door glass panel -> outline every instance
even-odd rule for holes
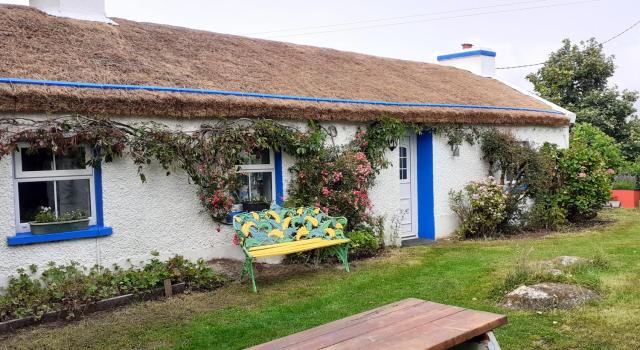
[[[43,181],[41,182],[22,182],[18,184],[20,221],[26,223],[35,220],[35,216],[41,207],[48,207],[55,211],[54,181]]]
[[[47,149],[39,149],[21,148],[19,153],[20,153],[21,162],[22,166],[22,171],[44,171],[53,170],[53,155],[51,151]]]
[[[56,170],[64,170],[85,169],[86,165],[86,149],[83,147],[74,147],[66,152],[66,154],[62,155],[55,155],[55,162]]]
[[[82,179],[78,180],[69,180],[57,181],[56,185],[57,189],[58,210],[58,214],[62,215],[69,212],[79,210],[83,212],[86,216],[91,216],[90,193],[90,181],[87,179]]]
[[[408,175],[407,166],[407,148],[405,147],[400,147],[399,150],[399,176],[400,180],[406,180]]]

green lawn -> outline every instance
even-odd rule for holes
[[[391,250],[386,257],[355,263],[350,275],[329,267],[266,280],[258,275],[259,294],[251,294],[247,284],[234,284],[210,293],[199,293],[177,297],[166,301],[146,302],[112,312],[107,312],[64,325],[47,325],[23,331],[0,342],[0,348],[18,349],[23,348],[84,348],[117,349],[125,348],[236,349],[263,342],[408,297],[415,297],[442,303],[507,314],[510,323],[496,331],[502,349],[640,349],[640,211],[618,210],[605,212],[602,216],[616,219],[616,223],[578,232],[570,232],[539,238],[485,242],[443,242],[430,246]],[[577,274],[576,280],[599,281],[603,296],[601,300],[571,311],[527,312],[502,309],[488,295],[523,255],[528,253],[530,259],[549,259],[560,255],[603,256],[611,265],[605,269],[588,269]]]

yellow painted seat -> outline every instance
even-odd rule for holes
[[[274,256],[283,255],[300,252],[337,245],[348,243],[349,239],[337,239],[329,240],[321,238],[312,238],[314,239],[309,239],[262,246],[253,247],[248,250],[250,255],[255,258]]]
[[[246,212],[235,215],[233,219],[233,225],[236,232],[236,238],[245,255],[245,263],[241,275],[241,279],[245,272],[249,274],[254,292],[257,291],[253,269],[253,264],[256,259],[261,258],[279,256],[325,248],[330,254],[334,254],[342,262],[345,271],[349,272],[348,258],[349,240],[346,236],[344,231],[347,226],[347,219],[343,217],[332,217],[327,215],[319,208],[312,207],[288,208],[273,206],[272,208],[258,212]]]

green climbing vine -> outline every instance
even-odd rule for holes
[[[0,158],[12,154],[22,142],[30,144],[27,152],[45,148],[56,154],[64,154],[79,145],[88,145],[94,150],[87,164],[94,167],[118,157],[129,156],[138,167],[138,173],[142,181],[146,182],[145,167],[154,162],[159,163],[168,175],[178,170],[184,171],[192,183],[198,186],[199,201],[215,220],[222,221],[237,200],[236,194],[240,186],[237,165],[248,161],[257,150],[269,148],[295,156],[295,163],[290,170],[296,174],[289,192],[289,202],[298,205],[316,205],[330,212],[346,216],[355,223],[367,220],[371,203],[367,193],[373,185],[376,175],[390,164],[385,155],[410,128],[418,133],[428,131],[448,136],[449,144],[473,143],[480,133],[475,128],[459,125],[407,125],[400,121],[383,117],[359,129],[351,142],[342,146],[327,146],[328,131],[316,122],[310,121],[304,130],[267,119],[223,119],[203,124],[196,130],[188,131],[152,121],[127,124],[114,120],[74,115],[41,119],[17,118],[0,118]]]

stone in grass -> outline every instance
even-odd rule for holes
[[[560,309],[569,309],[584,303],[586,301],[598,298],[598,294],[591,290],[577,285],[546,282],[548,283],[541,283],[529,286],[521,286],[506,295],[501,304],[502,306],[514,309],[519,309],[540,310],[557,308]]]
[[[559,266],[574,266],[583,264],[587,262],[587,260],[581,257],[575,256],[559,256],[551,261],[554,265]]]

